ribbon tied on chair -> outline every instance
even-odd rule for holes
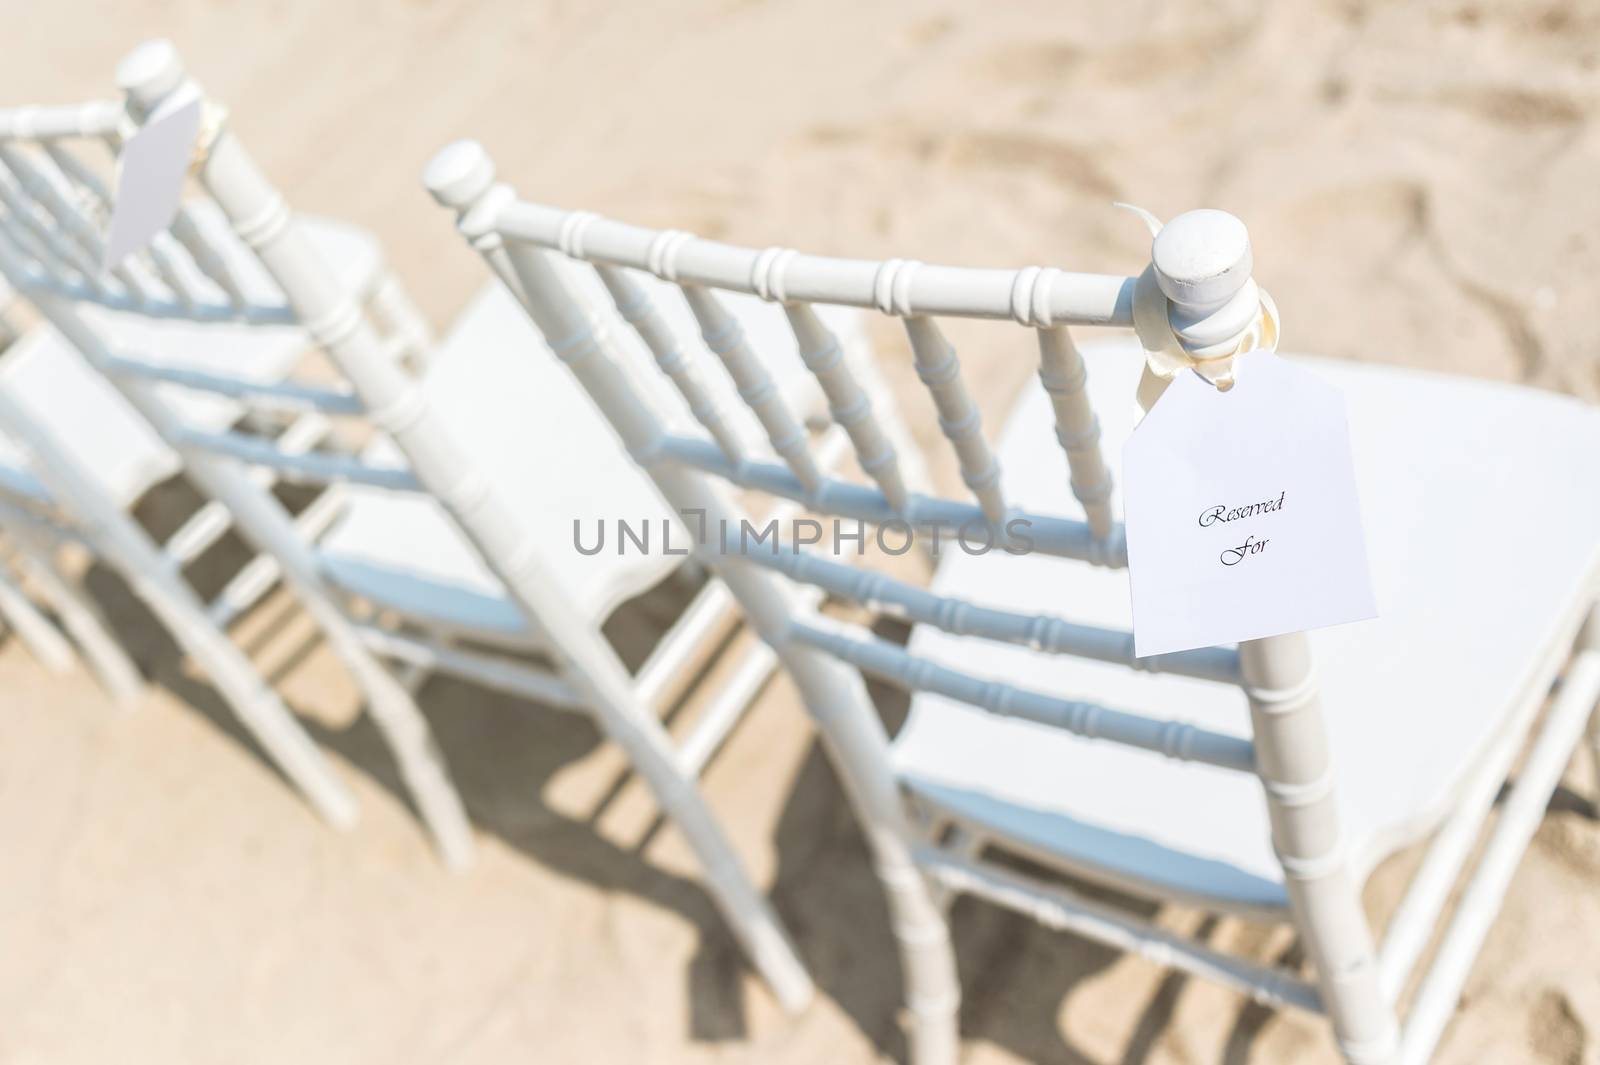
[[[1177,300],[1169,290],[1185,283],[1169,279],[1165,288],[1154,248],[1151,262],[1137,279],[1133,302],[1134,328],[1145,354],[1146,364],[1138,391],[1139,404],[1148,411],[1178,372],[1188,367],[1223,392],[1233,387],[1235,357],[1256,350],[1276,351],[1279,338],[1279,315],[1270,295],[1249,276],[1249,249],[1246,241],[1239,262],[1247,275],[1234,291],[1219,300],[1201,297],[1190,301]],[[1151,212],[1121,202],[1117,206],[1134,212],[1146,223],[1154,240],[1162,235],[1163,225]]]

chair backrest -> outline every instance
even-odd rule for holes
[[[333,432],[333,417],[360,415],[361,403],[345,388],[254,376],[247,365],[230,366],[231,349],[197,367],[171,361],[167,352],[126,348],[128,334],[143,339],[148,322],[171,323],[190,342],[189,348],[230,347],[241,333],[206,339],[218,326],[264,328],[297,349],[299,318],[272,277],[215,203],[205,196],[186,196],[173,222],[146,246],[106,272],[101,269],[116,153],[145,117],[116,102],[0,111],[0,272],[93,367],[105,376],[166,444],[182,455],[201,489],[218,502],[199,512],[165,547],[178,565],[193,559],[236,522],[257,546],[272,552],[241,573],[215,606],[223,623],[272,585],[285,550],[298,556],[310,578],[310,558],[299,539],[332,521],[338,500],[330,496],[302,518],[298,528],[265,488],[272,481],[359,482],[411,488],[416,483],[407,470],[374,467],[349,456],[315,449]],[[25,411],[13,405],[11,431],[27,437],[36,462],[53,461],[55,481],[74,480],[80,508],[93,485],[65,468],[70,456],[40,425],[22,426]],[[416,342],[414,322],[386,330],[390,358],[407,356]],[[207,103],[202,141],[215,137],[222,114]],[[150,49],[135,52],[123,69],[149,62]],[[237,462],[259,471],[242,477]]]
[[[1109,480],[1085,388],[1086,372],[1068,326],[1133,326],[1149,359],[1138,393],[1146,408],[1163,386],[1158,372],[1188,365],[1228,388],[1233,355],[1276,344],[1276,310],[1251,279],[1251,251],[1242,223],[1218,211],[1191,212],[1156,231],[1150,265],[1137,277],[1100,276],[1049,269],[995,270],[823,258],[778,248],[744,249],[518,201],[479,145],[462,141],[436,155],[424,180],[436,199],[456,212],[461,233],[521,296],[527,311],[673,505],[713,528],[742,526],[731,488],[755,489],[802,502],[815,513],[871,523],[932,521],[949,528],[977,522],[1004,544],[1009,521],[1027,518],[1034,551],[1109,567],[1126,566],[1125,541],[1109,505]],[[858,670],[908,689],[933,691],[994,713],[1260,777],[1289,894],[1340,1031],[1360,1030],[1378,1003],[1370,937],[1340,845],[1325,732],[1304,633],[1137,660],[1130,633],[1081,625],[1039,613],[992,609],[800,552],[796,543],[725,555],[715,536],[698,548],[732,588],[754,626],[777,649],[827,740],[883,862],[895,862],[888,840],[909,838],[881,726],[871,711]],[[1031,691],[924,659],[859,627],[822,620],[777,575],[956,634],[1240,685],[1250,703],[1251,738]],[[1013,320],[1038,336],[1040,378],[1056,417],[1055,445],[1063,448],[1085,519],[1014,511],[1001,494],[998,466],[952,348],[934,320],[941,317]],[[780,462],[731,459],[710,440],[670,432],[650,411],[617,359],[612,330],[634,328],[654,347],[660,344],[650,310],[614,281],[633,269],[676,283],[745,399],[760,417]],[[860,389],[854,388],[813,308],[821,303],[871,308],[903,320],[915,361],[973,500],[928,498],[909,493]],[[805,452],[792,418],[775,399],[759,363],[719,305],[722,292],[751,293],[782,304],[801,348],[858,452],[872,487],[824,475]],[[620,299],[608,322],[573,297],[566,258],[595,265]]]
[[[0,240],[0,264],[100,369],[117,378],[142,413],[178,446],[205,491],[237,511],[241,525],[280,534],[272,553],[300,567],[307,582],[319,582],[318,564],[300,533],[262,510],[271,499],[238,476],[238,463],[271,470],[281,477],[316,482],[351,482],[389,490],[425,493],[442,505],[507,591],[571,688],[566,699],[590,707],[619,707],[633,703],[630,674],[582,605],[563,598],[553,569],[490,475],[471,459],[415,374],[401,364],[380,326],[349,287],[339,284],[330,265],[224,120],[203,121],[190,190],[224,220],[283,301],[272,313],[303,328],[344,380],[339,386],[244,382],[148,364],[112,351],[66,302],[89,297],[89,284],[73,273],[66,289],[47,271],[36,243]],[[215,389],[258,408],[300,410],[357,420],[392,439],[405,462],[384,466],[344,454],[303,450],[285,435],[274,439],[235,429],[219,432],[187,426],[154,389],[175,387]],[[153,41],[132,53],[117,70],[125,94],[127,122],[140,123],[176,94],[200,96],[207,115],[221,115],[187,74],[172,46]],[[47,124],[35,116],[29,128],[37,135]],[[49,132],[59,131],[65,120],[53,116]],[[201,472],[216,462],[228,463],[210,475]]]
[[[430,178],[436,191],[463,211],[463,226],[501,276],[521,294],[552,349],[569,360],[646,468],[686,470],[802,503],[817,515],[882,524],[976,528],[989,543],[1008,544],[1023,521],[1034,551],[1104,566],[1126,566],[1125,542],[1111,507],[1110,473],[1100,452],[1098,424],[1088,398],[1085,364],[1067,327],[1071,323],[1130,325],[1137,279],[1074,274],[1053,270],[974,270],[892,260],[882,263],[819,258],[784,249],[744,249],[522,202],[477,173],[460,177],[471,147],[441,156]],[[940,596],[915,585],[781,544],[763,541],[736,560],[775,571],[841,598],[880,607],[953,633],[1224,682],[1239,681],[1238,653],[1229,647],[1135,659],[1131,632],[1092,627],[1039,613],[1017,613]],[[1073,494],[1083,506],[1084,518],[1018,510],[1002,495],[1000,469],[956,356],[935,318],[1011,318],[1037,335],[1040,384],[1048,394],[1055,421],[1055,446],[1064,450]],[[987,708],[1158,751],[1242,769],[1253,765],[1248,741],[979,680],[914,656],[861,630],[802,617],[790,621],[787,634],[900,686],[931,690]],[[817,303],[870,307],[903,320],[918,373],[937,411],[939,428],[955,453],[970,500],[911,493],[870,400],[839,355],[839,344],[818,318]],[[683,373],[683,345],[662,328],[661,316],[632,276],[642,270],[676,285],[714,352],[763,426],[776,461],[727,452],[718,444],[720,422],[706,421],[704,436],[675,433],[652,421],[623,365],[606,361],[616,349],[610,330],[635,330],[672,372]],[[811,454],[798,420],[772,387],[762,356],[752,350],[722,303],[725,292],[750,293],[781,304],[801,353],[829,399],[832,416],[847,432],[871,486],[827,474]],[[560,256],[592,265],[616,300],[607,322],[594,321]],[[1230,303],[1241,288],[1256,309],[1235,332],[1233,351],[1254,347],[1261,300],[1246,270],[1219,302]]]

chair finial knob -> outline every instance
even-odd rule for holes
[[[120,61],[116,69],[116,83],[138,109],[149,111],[182,83],[185,77],[185,70],[177,50],[170,40],[157,38],[144,42],[135,48]]]
[[[1160,289],[1173,303],[1183,307],[1199,308],[1220,304],[1235,295],[1252,276],[1253,260],[1248,231],[1240,220],[1227,212],[1212,209],[1186,211],[1167,222],[1153,241],[1152,262]]]
[[[468,207],[492,187],[495,180],[495,168],[487,152],[478,141],[462,140],[451,143],[435,154],[425,169],[423,183],[436,201],[445,206],[460,210]]]

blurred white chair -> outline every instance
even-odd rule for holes
[[[1376,622],[1134,659],[1123,534],[1101,446],[1117,449],[1132,428],[1144,351],[1126,340],[1076,347],[1068,324],[1131,326],[1136,279],[1039,270],[980,270],[829,259],[673,238],[614,222],[587,222],[583,256],[608,271],[636,267],[677,283],[709,331],[722,327],[725,292],[752,292],[782,303],[798,342],[846,423],[875,488],[826,477],[798,450],[782,463],[735,461],[704,434],[683,434],[652,414],[609,327],[601,328],[565,276],[564,212],[516,200],[476,144],[447,147],[429,166],[428,185],[495,270],[522,294],[530,315],[673,505],[739,524],[729,487],[762,490],[845,520],[931,522],[1004,546],[1008,523],[1026,518],[1031,553],[947,551],[929,589],[788,548],[718,557],[714,542],[703,551],[798,683],[862,818],[892,908],[918,1065],[956,1060],[958,985],[941,903],[961,891],[1237,989],[1259,1001],[1327,1014],[1348,1061],[1415,1065],[1429,1058],[1518,860],[1600,696],[1600,494],[1585,490],[1600,441],[1600,413],[1568,398],[1447,377],[1319,361],[1314,367],[1346,392],[1383,616]],[[812,304],[868,306],[904,320],[914,357],[975,501],[911,494]],[[1179,936],[1049,876],[1025,874],[987,854],[1010,854],[1141,897],[1292,924],[1304,943],[1314,980]],[[1008,319],[1037,333],[1041,385],[1021,400],[992,450],[935,316]],[[1231,335],[1246,349],[1261,318],[1242,227],[1214,211],[1178,218],[1157,237],[1209,250],[1196,277],[1162,278],[1164,291],[1216,290],[1160,307],[1177,339],[1221,305],[1250,312]],[[1359,901],[1361,881],[1382,856],[1431,834],[1434,840],[1377,950]],[[1531,745],[1400,1030],[1395,1009],[1514,760],[1531,734]],[[909,648],[803,609],[795,589],[806,585],[916,622]],[[883,732],[858,670],[913,693],[910,718],[892,742]],[[782,411],[761,413],[782,435]]]
[[[579,553],[574,544],[575,520],[645,522],[657,531],[676,519],[646,478],[617,453],[611,431],[554,361],[520,357],[539,338],[512,296],[495,286],[473,301],[419,375],[406,370],[230,132],[224,126],[203,147],[197,175],[204,192],[242,232],[261,264],[349,385],[252,381],[221,366],[192,367],[111,342],[75,307],[30,279],[47,264],[18,261],[22,241],[0,249],[0,265],[27,289],[55,327],[175,452],[202,491],[228,509],[241,533],[271,556],[361,682],[375,713],[399,723],[389,734],[417,800],[449,861],[465,861],[467,840],[455,796],[407,689],[438,668],[515,692],[550,706],[588,713],[624,750],[700,857],[712,896],[784,1007],[799,1010],[813,989],[776,917],[746,876],[694,783],[706,760],[776,665],[770,649],[756,640],[680,746],[673,743],[658,717],[658,705],[735,613],[725,587],[710,581],[635,674],[626,670],[600,627],[613,609],[685,563],[679,551]],[[288,447],[261,427],[270,408],[308,409],[325,418],[345,417],[378,430],[361,456]],[[135,51],[118,71],[137,122],[174,92],[195,93],[170,45],[156,41]],[[270,471],[280,479],[339,485],[312,505],[327,516],[292,522],[250,471]],[[258,415],[221,426],[203,420],[204,408],[172,398],[174,388],[228,395]],[[691,369],[679,371],[691,399],[660,397],[703,410],[715,397],[693,391]],[[771,309],[752,300],[752,329],[772,328]],[[814,389],[798,360],[793,380]],[[529,455],[543,459],[534,477],[525,472]],[[393,674],[376,662],[374,650],[395,664]]]
[[[151,488],[184,469],[181,457],[86,359],[73,339],[96,338],[97,349],[148,352],[149,394],[197,426],[219,431],[252,415],[244,399],[257,394],[277,395],[312,343],[263,268],[212,203],[187,203],[172,227],[143,252],[102,277],[100,232],[109,214],[108,167],[129,127],[120,103],[0,111],[0,240],[8,282],[46,316],[0,354],[0,496],[7,506],[0,516],[10,540],[24,540],[35,572],[61,618],[115,694],[127,699],[134,674],[83,596],[53,568],[55,551],[68,539],[79,539],[116,569],[216,683],[222,695],[275,761],[331,823],[346,827],[355,820],[354,799],[276,695],[224,633],[225,625],[269,589],[278,564],[264,557],[249,565],[211,604],[201,603],[181,572],[234,526],[233,512],[219,501],[208,502],[161,545],[129,514]],[[339,282],[356,292],[386,326],[390,356],[413,359],[431,344],[421,318],[384,266],[375,239],[338,223],[311,221],[307,226],[321,254],[338,265]],[[305,451],[328,436],[330,421],[314,411],[292,421],[279,438],[283,447]],[[252,491],[267,501],[271,477],[252,482]],[[219,383],[211,394],[187,389],[191,381]],[[318,508],[306,520],[323,518],[327,508]]]

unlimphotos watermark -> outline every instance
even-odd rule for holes
[[[892,556],[904,555],[921,541],[934,557],[954,545],[969,555],[982,555],[998,549],[1014,555],[1029,555],[1036,545],[1029,533],[1033,522],[1026,518],[1011,518],[998,530],[980,516],[958,524],[928,520],[909,521],[894,517],[877,524],[855,519],[772,518],[759,525],[748,519],[708,521],[704,509],[680,510],[684,528],[667,519],[596,519],[586,528],[581,518],[573,521],[573,546],[581,555],[594,556],[609,551],[623,557],[628,554],[686,556],[696,548],[714,547],[723,555],[798,553],[807,547],[836,555],[865,553],[869,541],[879,551]]]

